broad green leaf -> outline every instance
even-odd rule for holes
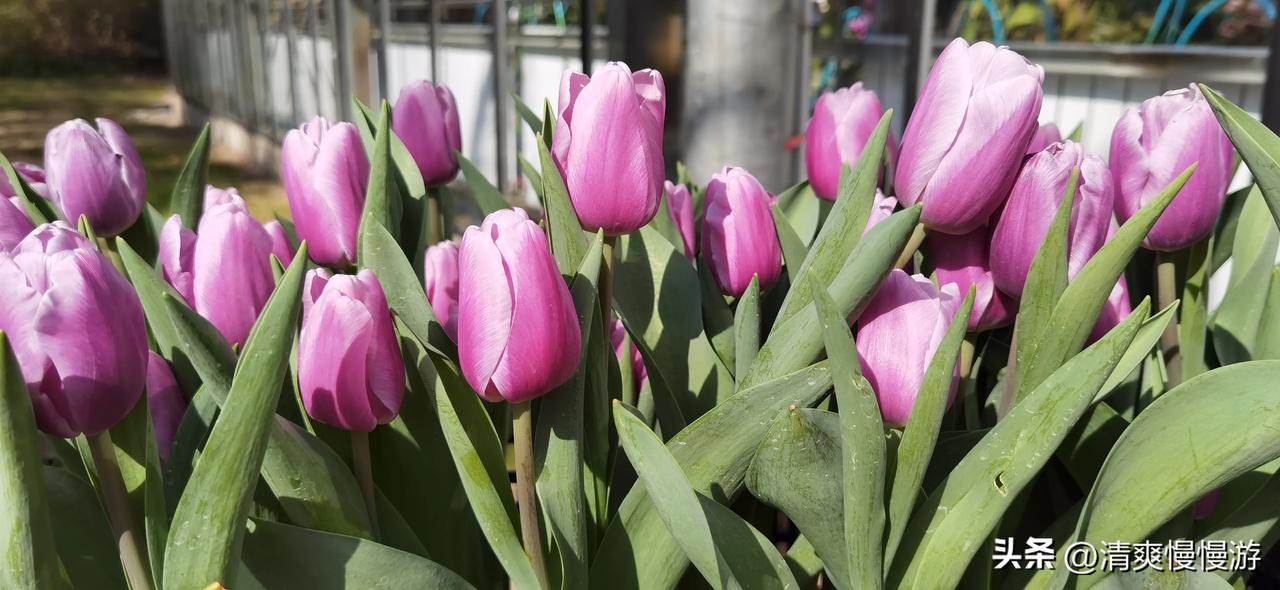
[[[1223,365],[1255,359],[1261,317],[1267,304],[1271,272],[1275,265],[1275,254],[1280,243],[1280,230],[1263,212],[1265,205],[1261,190],[1256,185],[1245,200],[1233,240],[1231,273],[1228,287],[1221,303],[1210,321],[1215,353]]]
[[[0,481],[0,524],[6,533],[0,543],[3,547],[4,565],[0,569],[0,586],[16,589],[37,589],[61,587],[48,503],[41,472],[41,451],[29,392],[7,335],[0,331],[0,469],[5,475]]]
[[[1257,360],[1274,359],[1280,359],[1280,273],[1280,267],[1271,269],[1266,300],[1260,318],[1256,339],[1253,346],[1252,357]]]
[[[374,149],[369,156],[370,164],[369,177],[358,230],[359,242],[357,253],[361,266],[367,266],[366,256],[364,251],[375,226],[380,226],[388,231],[394,237],[399,236],[400,222],[400,194],[394,177],[396,173],[391,154],[390,106],[383,101],[374,140]]]
[[[798,586],[785,562],[772,543],[732,511],[713,500],[695,492],[680,466],[658,436],[649,430],[635,410],[614,402],[613,413],[621,444],[666,526],[686,555],[710,583],[716,587],[765,588],[794,588]]]
[[[149,563],[153,580],[163,580],[164,553],[169,531],[169,517],[165,483],[163,478],[158,446],[146,398],[139,401],[139,407],[148,408],[146,412],[145,481],[142,488],[144,500],[143,511]]]
[[[831,386],[831,375],[825,361],[738,393],[714,408],[671,438],[667,447],[696,491],[723,503],[734,497],[739,490],[751,457],[771,424],[790,406],[809,407],[821,399]],[[606,531],[591,565],[591,588],[666,588],[674,585],[687,565],[686,557],[667,530],[647,493],[640,486],[628,493]],[[619,571],[634,572],[634,576],[619,579]]]
[[[423,284],[393,236],[384,227],[371,227],[362,245],[363,266],[374,272],[381,284],[391,310],[405,325],[419,342],[423,343],[432,351],[442,356],[455,356],[456,346],[435,317],[425,297]]]
[[[956,365],[976,296],[975,287],[971,286],[928,366],[898,447],[893,467],[889,472],[888,537],[882,567],[887,571],[892,564],[901,539],[918,498],[928,465],[935,452],[943,417],[946,411],[956,369]]]
[[[155,558],[144,557],[145,562],[150,568],[152,579],[163,579],[155,576],[162,571],[162,563],[154,563],[162,558],[167,535],[167,515],[163,502],[163,483],[160,478],[158,455],[153,463],[148,463],[149,448],[154,447],[147,396],[144,392],[134,407],[125,418],[110,429],[110,438],[114,448],[116,462],[127,493],[134,530],[145,531],[146,552]]]
[[[1260,554],[1266,555],[1280,538],[1280,512],[1276,511],[1275,498],[1280,496],[1280,476],[1276,475],[1280,461],[1274,461],[1239,477],[1223,488],[1218,507],[1204,522],[1212,522],[1212,528],[1200,538],[1206,539],[1241,542],[1255,541],[1259,543]],[[1225,576],[1234,583],[1249,572],[1233,571]],[[1251,492],[1247,497],[1232,494],[1239,487],[1248,487]],[[1263,482],[1240,481],[1252,475]]]
[[[789,226],[807,249],[811,247],[826,215],[832,207],[831,203],[818,197],[809,184],[805,181],[790,188],[778,195],[777,207],[783,212]],[[842,170],[850,170],[846,164]],[[798,273],[800,266],[792,270]]]
[[[804,535],[799,535],[791,544],[784,556],[794,576],[802,588],[809,589],[818,589],[818,579],[823,570],[823,563],[818,557],[812,545]]]
[[[828,288],[838,313],[853,318],[871,298],[896,262],[898,257],[914,230],[920,214],[920,207],[913,207],[896,213],[874,226],[857,244]],[[818,317],[812,306],[807,306],[789,320],[776,322],[747,375],[739,379],[746,388],[803,368],[816,359],[822,350],[822,339],[815,336],[821,332]]]
[[[567,382],[540,399],[534,433],[534,461],[537,492],[549,535],[554,538],[562,566],[561,581],[566,588],[576,588],[586,584],[588,573],[588,556],[590,535],[584,474],[585,389],[589,346],[593,343],[591,328],[595,314],[600,309],[597,290],[603,250],[603,232],[596,235],[572,282],[571,291],[581,336],[578,365],[574,374]]]
[[[1261,465],[1280,458],[1280,402],[1274,394],[1274,385],[1280,377],[1280,361],[1257,361],[1228,366],[1199,375],[1164,394],[1137,416],[1117,441],[1088,497],[1074,539],[1099,544],[1105,541],[1139,542],[1204,494]],[[1100,576],[1076,578],[1076,587],[1088,588],[1097,582]]]
[[[58,212],[53,203],[47,200],[33,190],[17,172],[8,158],[0,153],[0,166],[3,170],[9,185],[17,198],[23,206],[34,223],[39,224],[48,223],[62,219],[62,215]]]
[[[356,536],[370,537],[371,528],[363,501],[349,468],[329,446],[297,425],[279,416],[274,416],[268,432],[267,446],[262,465],[263,477],[276,495],[291,521],[301,526]]]
[[[1078,122],[1072,130],[1067,136],[1067,138],[1074,142],[1079,143],[1083,137],[1084,125],[1084,120]]]
[[[164,588],[202,588],[217,581],[232,588],[239,565],[241,543],[253,491],[257,483],[268,440],[268,430],[285,374],[300,308],[307,247],[303,244],[287,273],[263,309],[248,338],[219,419],[211,431],[205,449],[177,506],[171,527],[166,553]]]
[[[149,264],[154,265],[158,256],[158,242],[167,219],[149,202],[144,205],[143,210],[134,224],[117,236],[135,247],[139,255]],[[109,241],[108,246],[114,250],[116,249],[116,241]]]
[[[736,355],[735,314],[715,279],[709,264],[704,258],[699,264],[697,270],[701,291],[701,304],[704,330],[722,365],[728,370],[736,367]]]
[[[654,229],[671,243],[679,253],[688,255],[685,251],[683,238],[671,215],[668,196],[664,190],[659,201],[659,207],[653,218],[650,221],[648,225]]]
[[[1121,385],[1130,374],[1143,363],[1159,340],[1168,323],[1176,316],[1180,303],[1175,302],[1143,322],[1129,347],[1125,351],[1118,363],[1116,368],[1100,389],[1097,397],[1098,401]]]
[[[1214,238],[1208,237],[1187,249],[1187,277],[1184,284],[1181,298],[1178,328],[1179,350],[1182,362],[1182,379],[1186,380],[1210,369],[1207,363],[1207,293],[1208,279],[1211,273],[1212,242]]]
[[[871,211],[881,170],[881,163],[893,110],[884,113],[865,145],[854,169],[843,174],[839,194],[833,208],[809,249],[809,254],[801,265],[778,314],[775,328],[801,312],[813,299],[812,289],[815,284],[825,288],[829,286],[846,265],[846,261],[860,241]]]
[[[774,205],[771,210],[780,246],[787,275],[791,282],[795,283],[798,277],[799,270],[803,264],[808,254],[808,249],[789,222],[779,206]]]
[[[967,564],[993,530],[1012,502],[1034,479],[1074,424],[1080,419],[1147,316],[1150,303],[1145,301],[1123,322],[1098,342],[1063,365],[1020,402],[969,452],[935,493],[926,499],[908,524],[888,579],[898,588],[953,588],[965,571],[959,564]]]
[[[541,171],[543,204],[545,212],[547,231],[558,266],[564,272],[578,268],[588,246],[586,238],[560,172],[553,160],[549,147],[543,138],[549,137],[550,129],[554,122],[544,122],[544,130],[538,141]]]
[[[403,142],[393,131],[390,135],[390,153],[394,167],[394,179],[400,199],[398,204],[401,212],[400,236],[404,250],[410,257],[419,254],[429,245],[426,227],[427,200],[435,197],[428,197],[428,189],[416,161]],[[376,147],[374,136],[378,118],[372,111],[357,98],[352,99],[360,114],[356,119],[367,154],[373,154]]]
[[[512,91],[511,96],[518,115],[529,127],[532,132],[536,134],[542,131],[544,124],[542,120],[524,101],[518,93]]]
[[[169,213],[179,215],[183,224],[190,228],[196,228],[204,209],[204,200],[211,149],[211,125],[206,123],[194,142],[176,179],[169,205]]]
[[[57,554],[72,588],[101,588],[105,590],[123,590],[128,587],[121,566],[114,538],[96,492],[88,482],[66,470],[44,465],[41,471]]]
[[[474,587],[457,574],[426,558],[367,540],[254,519],[250,521],[244,539],[244,561],[246,573],[264,588],[305,588],[309,590],[337,590],[349,588],[360,588],[384,590],[449,589],[469,589]]]
[[[483,174],[473,163],[460,152],[456,151],[454,153],[458,161],[465,180],[471,190],[471,195],[485,216],[496,211],[510,207],[503,195]]]
[[[546,199],[543,193],[543,182],[541,174],[535,166],[521,155],[518,157],[522,173],[527,180],[529,186],[534,192],[540,202]]]
[[[746,374],[760,348],[761,330],[761,318],[759,281],[758,276],[754,276],[744,294],[738,299],[733,328],[735,343],[734,349],[735,359],[735,376],[741,376]]]
[[[632,388],[631,363],[620,363],[613,353],[611,341],[601,313],[592,315],[591,339],[585,354],[588,361],[584,395],[583,427],[584,465],[584,485],[591,524],[589,554],[595,549],[611,514],[609,504],[610,485],[617,442],[612,437],[610,406],[616,392],[625,391],[625,387],[615,385],[611,380],[615,374]],[[623,358],[630,358],[629,347]],[[623,339],[631,346],[629,339]]]
[[[1280,160],[1280,138],[1259,120],[1225,98],[1215,90],[1203,84],[1198,84],[1213,110],[1221,126],[1233,143],[1237,151],[1248,167],[1262,191],[1274,222],[1280,225]]]
[[[1220,577],[1210,572],[1186,570],[1174,572],[1148,568],[1140,571],[1121,572],[1106,578],[1096,587],[1103,590],[1230,590],[1232,585]]]

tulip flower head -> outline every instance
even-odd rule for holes
[[[966,293],[972,285],[975,289],[975,298],[968,326],[969,332],[979,332],[1007,326],[1013,323],[1018,306],[1018,300],[998,289],[991,270],[988,265],[990,229],[984,228],[971,233],[957,236],[935,233],[926,236],[927,251],[934,265],[937,283],[943,286],[954,284],[958,293]]]
[[[10,198],[0,197],[0,252],[7,252],[24,239],[35,227],[24,206],[16,197]]]
[[[395,104],[392,116],[392,128],[396,136],[402,141],[417,165],[427,185],[432,186],[446,184],[456,176],[460,166],[454,152],[462,150],[459,117],[453,94],[448,87],[420,80],[403,86]]]
[[[425,292],[434,314],[449,336],[456,341],[457,335],[459,274],[458,261],[458,245],[450,241],[444,241],[428,248],[425,253],[424,284]]]
[[[666,100],[664,83],[660,72],[647,69],[633,73],[624,63],[612,62],[599,69],[590,77],[578,72],[565,72],[561,81],[557,122],[552,145],[552,156],[563,178],[582,227],[592,232],[603,229],[607,235],[616,236],[636,231],[652,219],[658,208],[664,181],[664,168],[662,147]]]
[[[357,234],[370,168],[359,134],[354,126],[347,122],[331,123],[320,116],[290,132],[285,137],[282,148],[282,175],[284,187],[299,240],[308,241],[310,257],[319,264],[336,267],[350,267],[356,259]]]
[[[544,395],[568,380],[576,370],[581,353],[581,336],[576,312],[567,287],[553,258],[546,235],[522,210],[508,209],[491,213],[479,227],[473,226],[466,230],[458,254],[459,275],[457,337],[461,369],[469,384],[485,400],[519,403]]]
[[[1026,156],[1031,156],[1041,151],[1054,143],[1060,143],[1063,139],[1060,131],[1058,127],[1055,123],[1050,122],[1039,126],[1033,136],[1025,151]]]
[[[691,261],[695,259],[697,254],[697,246],[695,232],[695,216],[691,197],[687,186],[665,181],[664,188],[669,214],[672,220],[680,234],[684,248],[685,254]]]
[[[299,385],[304,407],[312,419],[352,432],[370,432],[379,424],[389,423],[398,414],[404,393],[405,373],[398,340],[393,328],[391,313],[380,283],[370,270],[361,270],[355,275],[332,275],[326,268],[308,271],[303,292],[303,322],[298,344],[298,363]]]
[[[1102,159],[1094,155],[1085,155],[1080,145],[1069,140],[1051,145],[1030,158],[1019,174],[992,235],[990,267],[999,288],[1016,297],[1020,297],[1033,260],[1047,235],[1068,184],[1073,168],[1079,168],[1068,233],[1068,277],[1072,279],[1104,243],[1111,220],[1114,201],[1114,187],[1109,169]]]
[[[114,426],[130,412],[142,394],[147,370],[147,335],[140,300],[131,285],[93,245],[64,222],[40,225],[9,252],[0,252],[0,329],[9,337],[32,399],[37,426],[46,433],[69,438],[82,434],[96,435]]]
[[[1005,197],[1036,129],[1042,98],[1043,70],[1011,50],[980,41],[971,45],[958,38],[948,45],[935,63],[904,132],[895,179],[896,195],[905,207],[923,202],[921,221],[930,229],[952,234],[965,234],[986,224]]]
[[[134,224],[144,208],[146,193],[146,178],[139,155],[125,130],[111,119],[97,118],[95,127],[82,119],[68,121],[52,129],[46,136],[44,154],[47,189],[68,220],[74,223],[84,214],[96,232],[100,237],[114,237]]]
[[[39,166],[24,162],[16,161],[11,163],[19,176],[28,186],[40,196],[45,198],[49,195],[45,171]],[[16,188],[11,186],[5,175],[0,174],[0,197],[11,198],[17,195]]]
[[[774,224],[771,207],[776,200],[752,175],[742,168],[727,167],[713,175],[706,187],[705,212],[702,229],[701,253],[710,266],[715,279],[724,294],[739,297],[745,292],[754,276],[758,275],[760,290],[766,290],[774,285],[781,273],[782,265],[781,251]]]
[[[885,423],[900,427],[906,424],[925,374],[949,326],[958,312],[962,300],[954,283],[939,288],[922,275],[907,275],[903,270],[894,269],[888,276],[868,306],[859,317],[856,346],[863,372],[876,394]],[[948,393],[948,405],[953,401],[958,379],[958,366]]]
[[[805,161],[810,184],[818,196],[833,202],[838,195],[841,171],[844,165],[854,167],[884,112],[879,99],[873,91],[865,89],[860,81],[849,87],[826,93],[819,97],[805,131]],[[896,161],[897,146],[891,134],[885,143],[891,162]]]
[[[1232,145],[1216,119],[1210,106],[1196,85],[1172,91],[1144,101],[1140,107],[1127,109],[1115,126],[1111,140],[1110,167],[1116,186],[1115,212],[1122,224],[1152,200],[1191,164],[1198,162],[1198,167],[1149,232],[1144,242],[1146,248],[1157,251],[1175,251],[1196,243],[1212,231],[1225,198],[1232,171]]]
[[[158,454],[162,463],[167,463],[181,421],[187,408],[187,404],[167,362],[155,352],[148,350],[148,360],[146,372],[146,389],[149,412],[156,441]]]

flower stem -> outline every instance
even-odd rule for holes
[[[606,334],[608,329],[608,322],[611,318],[611,300],[613,289],[613,269],[614,265],[613,258],[616,237],[606,235],[603,240],[602,261],[599,292],[601,309],[603,314],[602,318],[606,327]]]
[[[540,526],[536,496],[535,479],[533,459],[533,427],[530,401],[512,404],[514,428],[514,442],[516,477],[516,492],[521,524],[522,540],[533,568],[543,588],[549,588],[547,578],[544,555],[541,543]]]
[[[903,250],[895,264],[895,268],[901,269],[907,266],[913,259],[915,254],[924,240],[925,234],[925,227],[921,224],[917,224]]]
[[[426,218],[427,216],[427,246],[433,245],[443,240],[442,225],[439,212],[441,195],[438,189],[430,188],[426,196],[427,206]]]
[[[352,460],[355,473],[364,501],[370,524],[370,529],[376,539],[378,535],[376,497],[373,480],[369,441],[369,432],[351,431]]]
[[[143,552],[142,536],[133,517],[113,444],[108,431],[100,434],[86,437],[106,509],[110,526],[117,543],[120,558],[132,590],[150,590],[154,588]]]
[[[960,354],[960,392],[963,404],[966,430],[975,430],[980,428],[980,417],[978,405],[975,395],[974,381],[971,375],[976,349],[976,341],[977,335],[973,333],[967,333],[961,345]]]
[[[1178,335],[1178,325],[1176,318],[1167,325],[1160,339],[1162,353],[1166,364],[1167,380],[1167,387],[1171,388],[1180,384],[1182,376],[1182,363]],[[1157,292],[1157,301],[1160,309],[1164,309],[1173,303],[1177,297],[1176,268],[1174,260],[1166,253],[1158,252],[1156,256]]]

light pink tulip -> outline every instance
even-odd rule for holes
[[[811,186],[819,197],[832,201],[837,198],[843,164],[853,168],[884,112],[876,93],[865,89],[860,81],[849,87],[819,96],[805,131],[805,155],[807,172]],[[885,145],[891,162],[896,162],[898,153],[896,143],[891,132]]]
[[[69,120],[48,132],[45,142],[44,160],[49,196],[59,205],[67,220],[74,224],[84,214],[100,237],[113,237],[132,226],[144,209],[146,194],[146,177],[138,152],[124,129],[110,119],[97,118],[95,127],[82,119]]]
[[[935,267],[935,274],[939,285],[954,284],[962,298],[971,286],[975,287],[975,299],[968,326],[970,332],[979,332],[1003,327],[1013,323],[1018,306],[1017,299],[1006,294],[997,288],[991,271],[988,266],[990,229],[984,228],[971,233],[957,236],[938,233],[928,235],[925,242],[926,250]]]
[[[1060,131],[1056,124],[1051,122],[1039,126],[1036,131],[1026,149],[1026,155],[1031,156],[1041,151],[1054,143],[1058,143],[1063,141]]]
[[[281,155],[283,184],[299,240],[308,241],[310,257],[319,264],[336,267],[349,267],[355,262],[358,225],[364,202],[370,168],[359,133],[354,126],[347,122],[331,123],[320,116],[290,132],[284,138]]]
[[[425,292],[434,314],[449,336],[456,341],[457,331],[459,288],[458,245],[450,241],[444,241],[428,248],[425,253],[424,282]]]
[[[166,463],[169,459],[179,426],[187,408],[187,402],[166,361],[159,354],[149,350],[146,377],[146,387],[149,412],[159,457],[162,463]]]
[[[39,166],[25,162],[15,161],[11,163],[19,176],[28,186],[40,196],[47,199],[49,194],[46,182],[46,175],[44,169]],[[0,173],[0,197],[8,198],[17,196],[16,189],[10,185],[6,175]]]
[[[684,248],[685,254],[691,261],[695,259],[697,254],[697,247],[695,233],[695,217],[691,198],[688,187],[682,184],[676,184],[665,180],[665,192],[669,214],[680,234]]]
[[[705,212],[701,235],[701,253],[710,266],[715,280],[725,294],[737,297],[745,292],[753,276],[758,275],[760,290],[766,290],[773,286],[781,274],[782,264],[781,249],[777,239],[771,208],[776,199],[745,169],[726,166],[722,171],[712,176],[706,187]]]
[[[459,164],[453,152],[462,150],[459,117],[453,94],[448,87],[422,80],[403,86],[395,104],[392,119],[392,128],[396,136],[400,138],[412,156],[423,176],[424,181],[430,186],[446,184],[457,175]]]
[[[0,252],[7,252],[24,239],[35,227],[22,203],[18,201],[16,197],[10,198],[0,197]]]

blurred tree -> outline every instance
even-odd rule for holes
[[[97,69],[109,65],[158,67],[163,61],[163,32],[159,0],[0,0],[0,71],[11,73],[35,73],[81,69]]]

